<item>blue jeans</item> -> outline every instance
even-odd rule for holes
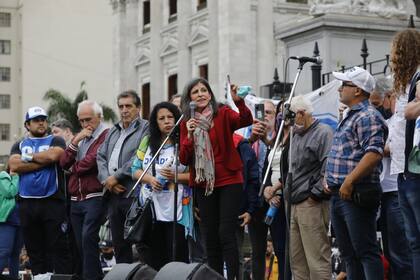
[[[414,275],[414,279],[420,279],[420,177],[415,177],[411,175],[406,175],[406,178],[403,174],[399,174],[398,178],[398,182],[400,206],[403,214],[406,235],[409,243],[410,248],[412,252],[412,256]]]
[[[391,272],[393,280],[413,279],[412,260],[411,253],[405,233],[403,215],[401,211],[398,195],[398,191],[391,192],[382,193],[381,206],[381,216],[380,221],[381,231],[384,243],[384,254],[390,262]]]
[[[377,208],[363,208],[356,205],[350,201],[345,201],[340,198],[337,193],[331,196],[330,206],[331,222],[336,235],[337,242],[343,259],[345,261],[348,280],[357,280],[364,279],[371,280],[375,279],[384,280],[384,274],[383,265],[380,257],[378,244],[376,238],[376,216]]]
[[[82,201],[71,201],[71,220],[76,241],[82,261],[82,269],[83,279],[90,279],[94,280],[103,278],[102,269],[99,257],[99,230],[104,218],[105,210],[101,197],[95,197]]]
[[[19,226],[10,225],[6,223],[0,223],[0,276],[5,267],[8,267],[10,276],[17,279],[19,270],[19,258],[20,254],[23,244],[23,239],[21,231]]]

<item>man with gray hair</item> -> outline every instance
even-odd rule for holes
[[[82,278],[95,280],[103,278],[101,264],[99,258],[99,230],[104,218],[105,210],[102,199],[103,186],[97,178],[98,169],[97,166],[97,151],[105,139],[108,130],[102,121],[103,117],[103,111],[101,107],[97,102],[86,100],[78,105],[77,115],[82,129],[71,141],[64,153],[60,158],[60,164],[63,169],[67,170],[70,174],[68,189],[71,199],[71,206],[70,215],[77,246],[82,259]]]
[[[58,136],[62,137],[65,141],[67,146],[71,143],[70,142],[74,136],[73,131],[73,125],[66,119],[62,118],[55,121],[51,124],[51,132],[54,136]]]
[[[290,233],[290,252],[291,268],[294,279],[299,280],[313,279],[322,280],[331,280],[331,251],[328,236],[329,215],[328,210],[328,195],[324,193],[324,174],[326,161],[332,142],[332,130],[326,125],[322,124],[312,116],[313,106],[303,95],[292,98],[290,110],[295,113],[295,120],[293,142],[291,147],[292,181],[291,185],[286,185],[286,194],[291,204]]]
[[[391,102],[389,109],[385,109],[384,97],[392,94],[393,84],[390,78],[384,77],[382,78],[377,78],[375,89],[371,94],[369,100],[371,104],[379,111],[386,120],[390,132],[385,144],[384,155],[382,162],[383,170],[380,176],[380,182],[382,190],[379,224],[383,240],[384,254],[387,259],[390,263],[390,272],[393,279],[413,279],[412,258],[408,241],[405,234],[403,214],[399,203],[398,186],[398,174],[391,172],[391,161],[390,142],[395,146],[398,142],[393,128],[399,123],[399,116],[392,114],[395,109]]]
[[[376,79],[376,85],[374,91],[370,95],[369,100],[370,104],[376,108],[382,115],[385,119],[389,119],[393,113],[391,109],[392,103],[391,97],[393,88],[392,87],[392,80],[388,77],[382,77]]]
[[[141,139],[148,133],[148,121],[144,120],[140,118],[141,104],[140,98],[136,92],[132,90],[128,90],[118,95],[117,99],[117,103],[120,115],[120,121],[111,128],[104,142],[98,151],[97,159],[98,169],[98,179],[107,191],[107,195],[109,199],[107,202],[113,244],[117,263],[132,263],[133,259],[132,250],[132,244],[124,239],[124,224],[126,216],[132,202],[132,198],[126,197],[135,184],[131,174],[131,167]]]

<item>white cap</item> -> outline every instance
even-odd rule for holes
[[[333,72],[333,76],[337,79],[339,80],[352,82],[352,83],[366,92],[370,94],[374,89],[375,87],[375,80],[371,74],[369,72],[362,68],[356,66],[349,70],[344,73],[340,72]]]
[[[43,108],[37,106],[35,107],[30,107],[27,112],[25,118],[25,122],[26,122],[37,117],[43,117],[47,118],[48,116],[46,112]]]

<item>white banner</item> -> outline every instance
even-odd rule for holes
[[[339,96],[338,89],[341,85],[341,81],[335,80],[312,92],[305,94],[309,101],[311,101],[314,109],[313,116],[314,117],[320,120],[320,122],[324,123],[328,125],[334,130],[336,129],[338,122],[339,116],[339,112],[338,110],[340,102],[339,101]],[[269,100],[273,102],[277,107],[279,100],[274,100],[253,96],[255,95],[247,95],[245,98],[245,102],[247,106],[251,111],[254,117],[255,111],[255,105],[258,104],[264,103],[265,100]],[[251,135],[251,127],[247,127],[239,130],[236,132],[247,138]],[[232,100],[228,98],[226,103],[233,108],[237,109]]]

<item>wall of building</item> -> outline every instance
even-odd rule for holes
[[[0,95],[10,95],[10,108],[0,108],[0,124],[10,125],[10,132],[6,141],[0,138],[0,163],[5,162],[13,143],[21,134],[21,129],[22,117],[18,110],[21,98],[21,89],[20,85],[21,79],[21,69],[20,64],[21,60],[20,53],[20,15],[18,11],[19,4],[17,0],[0,0],[0,13],[7,13],[11,15],[11,22],[10,27],[0,27],[0,40],[6,40],[11,42],[10,54],[0,54],[0,67],[10,67],[11,71],[10,76],[10,81],[0,81]]]
[[[28,107],[35,105],[46,106],[42,98],[48,89],[53,88],[58,90],[72,98],[79,92],[81,82],[85,81],[89,98],[115,108],[116,96],[113,85],[112,65],[112,30],[113,26],[112,19],[112,9],[108,1],[100,0],[53,0],[21,0],[20,13],[22,16],[22,98],[20,110],[23,114]]]

